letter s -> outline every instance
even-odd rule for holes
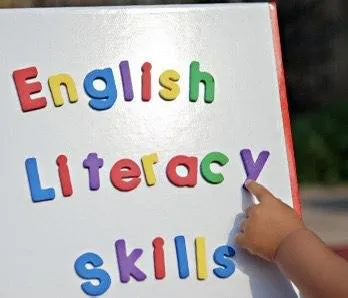
[[[215,250],[214,255],[213,257],[216,264],[221,266],[222,267],[215,268],[213,271],[216,276],[220,278],[227,278],[233,274],[235,270],[235,265],[233,261],[227,258],[232,258],[235,254],[235,250],[230,246],[225,245],[219,247]]]
[[[93,268],[89,269],[85,267],[88,263],[94,267],[99,267],[103,265],[103,260],[99,255],[92,253],[85,253],[78,258],[75,262],[74,268],[78,276],[84,279],[89,279],[89,280],[93,279],[98,281],[98,285],[94,285],[89,281],[81,284],[81,288],[85,294],[92,296],[98,296],[104,294],[109,288],[111,284],[111,279],[109,275],[105,270]]]
[[[167,70],[161,74],[159,79],[160,85],[164,88],[159,91],[159,93],[160,97],[165,100],[170,101],[176,99],[180,92],[180,88],[178,84],[174,83],[176,82],[180,79],[180,75],[174,70]]]

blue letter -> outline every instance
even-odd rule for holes
[[[31,195],[31,196],[33,202],[38,202],[52,200],[55,198],[55,192],[53,188],[43,189],[41,187],[40,179],[39,177],[37,165],[36,158],[30,158],[25,161],[25,163],[27,174]]]
[[[99,255],[92,253],[85,253],[78,258],[75,262],[75,270],[78,276],[84,279],[91,279],[98,280],[99,285],[94,285],[89,281],[81,284],[81,288],[85,294],[92,296],[98,296],[104,294],[109,288],[111,284],[111,279],[109,275],[105,270],[92,268],[87,270],[86,265],[89,264],[95,267],[99,267],[103,265],[103,261]]]
[[[106,110],[112,107],[117,97],[117,91],[112,70],[111,68],[107,68],[102,70],[94,70],[87,74],[84,80],[84,88],[86,93],[92,98],[89,102],[90,107],[97,110]],[[102,80],[105,84],[105,90],[97,90],[93,84],[95,80]]]
[[[230,258],[234,256],[235,254],[235,250],[230,246],[225,245],[216,249],[213,257],[216,264],[222,266],[213,270],[213,271],[216,276],[220,278],[226,278],[230,276],[234,273],[235,269],[235,265],[232,260],[224,257],[228,257]]]
[[[189,271],[187,253],[186,248],[185,237],[183,236],[178,236],[174,238],[176,249],[179,276],[182,280],[183,279],[187,278],[189,275]]]

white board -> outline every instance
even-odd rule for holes
[[[241,213],[252,202],[249,196],[241,187],[247,175],[239,151],[250,148],[255,160],[261,151],[269,151],[270,155],[257,179],[287,203],[299,209],[289,123],[278,40],[275,7],[268,4],[232,4],[226,5],[105,8],[28,9],[0,11],[0,75],[1,97],[0,124],[1,147],[0,187],[1,209],[0,224],[1,240],[0,253],[2,257],[0,297],[87,297],[80,285],[90,280],[78,276],[73,265],[82,254],[89,252],[96,254],[103,260],[102,268],[112,280],[102,297],[268,297],[297,297],[290,283],[282,277],[276,267],[248,255],[233,244]],[[175,155],[197,156],[198,166],[209,152],[221,152],[230,159],[225,166],[212,165],[212,170],[223,175],[224,181],[215,185],[205,181],[199,171],[195,187],[176,187],[166,177],[166,166]],[[90,99],[83,86],[86,75],[93,70],[111,68],[116,82],[117,100],[109,109],[97,111],[89,106]],[[39,75],[32,80],[23,81],[25,85],[35,81],[41,82],[42,90],[31,98],[45,96],[47,107],[23,112],[14,80],[20,81],[27,68],[35,66]],[[110,171],[117,160],[131,158],[141,169],[140,184],[133,190],[125,193],[115,188],[110,180]],[[121,282],[114,243],[124,238],[128,255],[137,247],[144,251],[136,264],[147,276],[142,282],[131,277],[129,282]],[[195,103],[189,100],[190,63],[198,61],[200,70],[213,75],[215,84],[214,100],[210,104],[204,101],[204,85],[200,83],[199,98]],[[76,84],[78,101],[70,104],[63,86],[64,105],[55,107],[47,78],[60,73],[68,73]],[[55,188],[54,200],[34,202],[30,190],[25,162],[30,158],[36,158],[42,188]],[[236,255],[227,261],[237,267],[228,278],[218,278],[212,270],[221,267],[212,260],[215,248],[231,244]],[[180,93],[175,100],[167,101],[160,97],[159,75],[170,68],[179,74]],[[100,170],[100,189],[90,191],[88,171],[82,164],[87,155],[94,152],[105,162]],[[63,197],[56,161],[59,154],[66,154],[68,162],[73,194]],[[175,240],[178,235],[185,236],[190,275],[186,278],[179,278]],[[164,238],[165,279],[155,278],[152,240],[157,237]],[[207,275],[197,279],[195,255],[195,237],[204,237],[206,246]],[[119,64],[122,60],[129,62],[134,95],[131,101],[124,100]],[[159,160],[154,166],[156,184],[148,187],[141,164],[141,157],[156,152]],[[146,61],[151,63],[152,90],[150,102],[142,101],[141,68]],[[97,288],[99,283],[94,280],[90,287]],[[185,176],[185,172],[179,167],[180,175]],[[15,69],[19,76],[13,77]]]

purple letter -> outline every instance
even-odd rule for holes
[[[83,161],[83,167],[88,169],[89,175],[89,180],[90,190],[98,190],[100,186],[99,170],[103,165],[103,159],[98,157],[97,153],[90,153],[87,158]]]
[[[133,276],[136,281],[142,281],[146,279],[146,275],[137,267],[136,268],[135,263],[143,253],[143,249],[134,249],[128,257],[126,251],[125,241],[121,239],[115,242],[115,246],[120,276],[120,280],[122,283],[126,283],[130,280],[130,276]]]
[[[119,65],[121,76],[123,88],[124,98],[126,101],[130,101],[133,100],[134,96],[133,91],[131,77],[130,72],[129,65],[128,61],[121,61]]]
[[[240,153],[245,170],[248,179],[256,180],[257,179],[265,164],[270,154],[268,151],[262,151],[259,155],[255,163],[252,156],[251,150],[247,149],[244,149],[240,151]]]

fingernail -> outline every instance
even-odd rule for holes
[[[244,189],[248,190],[247,187],[249,183],[253,182],[253,180],[252,179],[248,179],[244,182],[243,187]]]
[[[244,184],[246,186],[250,183],[254,181],[251,179],[247,179]]]

